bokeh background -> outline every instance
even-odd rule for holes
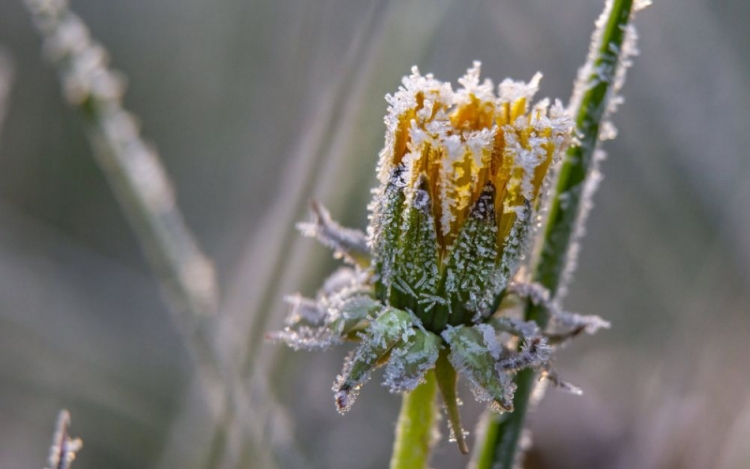
[[[74,434],[85,440],[74,468],[279,468],[386,468],[400,399],[371,382],[346,418],[335,413],[330,387],[345,351],[298,355],[262,342],[263,331],[280,327],[284,314],[282,295],[297,291],[311,295],[335,264],[324,249],[296,235],[292,224],[305,218],[308,198],[320,198],[343,223],[363,228],[376,155],[382,144],[385,94],[394,91],[412,64],[453,83],[475,59],[481,60],[486,77],[528,79],[538,70],[545,73],[540,95],[567,99],[575,74],[584,59],[601,0],[273,0],[73,0],[72,5],[113,58],[113,66],[129,78],[125,106],[140,117],[145,137],[156,144],[179,195],[179,204],[200,243],[216,263],[221,293],[220,314],[208,327],[244,388],[242,412],[222,415],[222,392],[208,393],[196,381],[195,366],[131,230],[91,154],[79,117],[65,104],[53,69],[42,58],[40,41],[20,0],[0,1],[0,46],[15,69],[0,139],[0,466],[43,467],[57,409],[71,410]],[[534,448],[527,459],[533,468],[750,468],[750,172],[750,33],[750,3],[740,0],[659,0],[637,17],[641,51],[624,87],[625,103],[614,119],[620,136],[606,144],[605,179],[596,198],[576,278],[565,304],[570,309],[602,315],[614,328],[579,340],[560,353],[556,364],[565,377],[585,389],[583,398],[550,391],[532,419]],[[433,460],[437,469],[463,467],[466,461],[444,437]],[[480,411],[465,388],[464,422],[472,428]]]

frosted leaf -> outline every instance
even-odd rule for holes
[[[572,384],[561,379],[556,371],[549,366],[542,374],[542,379],[546,379],[556,387],[556,388],[574,395],[582,395],[583,393],[582,389]]]
[[[347,384],[348,378],[351,374],[356,351],[352,351],[345,359],[343,368],[341,373],[334,382],[332,388],[337,409],[339,413],[344,414],[349,410],[355,401],[363,384],[369,379],[370,375],[369,369],[359,377],[359,382],[353,385]]]
[[[484,335],[484,331],[479,327],[458,326],[454,327],[448,326],[442,333],[443,339],[449,344],[451,352],[448,358],[452,366],[470,383],[473,394],[478,401],[491,401],[491,409],[511,411],[513,407],[512,399],[516,388],[509,373],[499,371],[495,365],[496,361],[491,350],[487,346]]]
[[[575,313],[558,310],[552,314],[551,319],[558,325],[570,329],[575,329],[581,327],[589,334],[594,334],[601,329],[608,329],[611,327],[611,323],[595,315],[583,315]]]
[[[499,342],[497,338],[497,333],[495,329],[488,324],[478,324],[473,327],[481,333],[485,345],[488,351],[494,360],[499,360],[505,349]]]
[[[319,327],[299,326],[297,327],[287,327],[281,331],[266,333],[264,338],[273,343],[282,342],[297,351],[302,350],[310,351],[321,350],[325,350],[340,343],[342,339],[331,330],[325,327]]]
[[[407,342],[416,333],[413,327],[413,316],[406,312],[391,308],[386,308],[370,325],[365,331],[360,333],[361,343],[346,361],[344,369],[334,384],[334,388],[338,409],[343,413],[349,408],[362,384],[369,379],[371,371],[382,361],[399,341]]]
[[[421,298],[435,294],[439,277],[438,262],[439,258],[437,236],[430,195],[426,189],[426,179],[423,175],[417,181],[415,186],[411,187],[407,195],[401,223],[400,238],[396,252],[393,286],[403,294],[402,307],[417,310]]]
[[[362,291],[372,289],[368,284],[368,272],[347,267],[341,267],[333,272],[324,282],[322,287],[318,294],[318,298],[325,297],[329,297],[351,291],[355,290]]]
[[[336,257],[341,257],[352,264],[367,265],[369,261],[369,250],[365,233],[358,230],[345,228],[334,222],[326,208],[316,202],[311,202],[311,222],[297,223],[297,227],[304,236],[313,237],[326,246],[333,249]]]
[[[328,307],[327,327],[335,334],[343,338],[348,338],[355,333],[360,331],[366,327],[383,309],[382,304],[367,295],[358,294],[341,295],[330,301]]]
[[[533,321],[523,321],[519,319],[505,316],[491,318],[488,324],[494,328],[496,332],[503,332],[524,338],[530,338],[538,336],[540,332],[537,324]]]
[[[513,284],[511,291],[519,296],[530,299],[534,304],[543,306],[547,310],[553,323],[557,326],[574,332],[579,329],[584,329],[588,334],[593,334],[602,329],[606,329],[610,327],[610,323],[596,315],[582,315],[575,313],[563,311],[559,305],[559,300],[554,300],[550,299],[549,291],[541,285],[537,283],[529,283],[519,282]]]
[[[405,341],[401,341],[391,350],[384,376],[384,385],[393,393],[411,391],[424,381],[424,376],[426,372],[434,367],[438,357],[440,338],[434,334],[425,330],[415,329],[414,334]]]
[[[530,202],[525,202],[518,210],[514,223],[509,233],[503,241],[502,252],[498,267],[490,278],[491,286],[491,291],[497,296],[504,292],[511,280],[515,275],[528,250],[530,228],[534,219],[532,213]]]
[[[323,324],[326,318],[326,311],[319,308],[318,304],[315,300],[304,297],[298,294],[285,296],[284,300],[289,306],[289,312],[285,322],[286,326],[304,325],[311,326],[318,326]]]
[[[526,368],[532,368],[536,369],[547,364],[550,359],[553,351],[544,338],[525,339],[519,352],[506,351],[505,355],[494,365],[500,374],[504,372],[519,371]]]

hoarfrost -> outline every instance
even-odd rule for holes
[[[343,413],[348,410],[356,396],[356,392],[370,377],[371,372],[398,342],[408,342],[416,333],[413,327],[414,316],[406,312],[387,307],[376,319],[371,322],[369,327],[359,334],[362,343],[345,361],[344,369],[335,382],[333,388],[339,411]]]
[[[304,236],[315,238],[322,244],[332,249],[336,257],[340,257],[353,264],[366,264],[369,254],[366,235],[362,231],[343,227],[333,220],[325,207],[316,202],[311,202],[311,221],[296,224],[298,229]]]
[[[519,352],[507,352],[506,355],[495,364],[496,369],[501,373],[513,371],[518,371],[527,368],[538,368],[546,364],[551,357],[552,350],[544,338],[536,338],[529,340],[525,340]]]
[[[558,389],[562,390],[574,395],[582,395],[583,393],[582,389],[568,382],[561,379],[556,371],[549,366],[542,374],[542,378],[547,380],[551,383]]]
[[[68,428],[70,425],[70,415],[67,410],[61,410],[58,416],[47,462],[47,469],[69,469],[76,457],[76,453],[82,448],[82,440],[78,438],[71,438],[68,432]]]
[[[551,300],[549,291],[543,286],[537,283],[513,283],[511,287],[511,292],[520,296],[530,299],[534,304],[543,306],[548,312],[552,321],[560,327],[574,331],[581,328],[589,334],[593,334],[602,329],[606,329],[610,327],[610,323],[596,315],[582,315],[562,310],[559,304],[559,297]]]
[[[415,332],[410,340],[403,340],[391,349],[389,360],[384,373],[384,385],[393,393],[411,391],[424,381],[424,376],[427,371],[435,367],[439,352],[438,347],[440,339],[430,332],[420,330]]]

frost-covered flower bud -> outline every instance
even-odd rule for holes
[[[538,87],[540,73],[527,83],[504,80],[495,94],[491,81],[479,82],[480,64],[476,63],[459,82],[462,88],[454,92],[450,84],[435,80],[432,75],[422,76],[415,67],[396,93],[386,97],[389,103],[385,146],[380,154],[379,169],[380,186],[372,202],[369,244],[374,261],[375,289],[378,297],[396,307],[412,310],[432,332],[439,333],[447,326],[481,322],[491,315],[515,270],[526,243],[525,237],[547,170],[569,141],[573,125],[558,101],[551,108],[547,99],[531,107],[530,102]]]
[[[378,166],[379,187],[374,191],[367,234],[338,225],[323,207],[314,203],[312,221],[298,225],[304,235],[314,237],[353,266],[334,272],[314,299],[291,297],[292,308],[285,330],[267,335],[271,339],[285,342],[296,349],[320,349],[344,341],[359,341],[333,386],[338,411],[347,412],[374,368],[385,366],[384,384],[393,392],[413,391],[432,370],[443,399],[452,431],[461,452],[469,452],[458,409],[457,382],[460,375],[469,381],[478,400],[489,401],[496,411],[511,411],[515,386],[511,376],[523,368],[543,369],[564,387],[549,366],[552,351],[548,343],[566,341],[588,324],[600,324],[587,317],[556,311],[546,293],[533,286],[509,288],[525,249],[541,190],[550,165],[562,154],[574,127],[559,102],[551,106],[546,99],[531,107],[530,103],[542,75],[538,74],[528,83],[503,80],[496,93],[490,80],[480,82],[478,61],[461,80],[458,91],[430,75],[422,76],[415,67],[395,95],[388,95],[387,131]],[[510,293],[523,297],[524,291],[570,325],[554,337],[532,324],[505,316],[499,304]],[[500,335],[520,337],[523,347],[500,343]]]

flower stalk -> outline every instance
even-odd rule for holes
[[[437,410],[436,399],[437,386],[434,371],[430,371],[425,376],[425,381],[411,392],[404,394],[402,400],[402,405],[396,429],[396,435],[393,452],[390,464],[390,469],[427,469],[429,460],[430,452],[434,439]]]
[[[605,117],[618,103],[617,93],[624,77],[624,70],[629,64],[629,56],[635,53],[627,35],[634,36],[634,31],[628,26],[634,11],[645,4],[628,0],[609,0],[595,30],[588,62],[581,70],[571,104],[571,112],[574,116],[579,141],[569,148],[562,162],[550,206],[539,257],[534,269],[533,280],[547,289],[553,302],[559,292],[567,266],[574,262],[575,249],[571,249],[580,230],[591,192],[586,186],[596,168],[597,143],[603,138],[602,131]],[[519,445],[524,428],[526,415],[538,372],[532,369],[519,371],[515,379],[514,412],[489,415],[482,442],[476,446],[473,467],[477,469],[513,469],[519,458]],[[549,321],[550,313],[546,303],[527,299],[524,314],[526,321],[534,321],[543,331]]]

